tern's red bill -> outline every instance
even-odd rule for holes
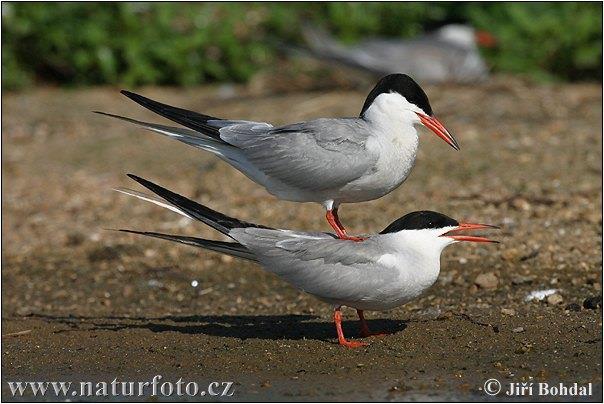
[[[437,118],[433,116],[429,116],[421,113],[416,113],[420,119],[421,123],[433,132],[456,150],[460,150],[459,144],[453,136]]]
[[[499,227],[491,225],[484,224],[464,223],[459,223],[459,226],[440,236],[443,237],[447,237],[457,241],[481,242],[498,243],[498,241],[489,239],[485,237],[468,235],[458,234],[461,232],[469,230],[490,229],[498,229]]]

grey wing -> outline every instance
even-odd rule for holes
[[[352,119],[322,119],[275,128],[265,128],[261,130],[251,130],[250,125],[232,125],[220,129],[220,138],[239,149],[254,166],[268,176],[290,187],[308,190],[327,190],[340,187],[362,176],[373,168],[378,158],[367,151],[366,144],[368,129],[364,120]]]
[[[234,228],[228,234],[242,244],[249,248],[258,252],[259,256],[280,257],[305,261],[319,260],[324,263],[349,265],[374,263],[385,253],[379,243],[374,238],[369,238],[363,242],[356,242],[340,239],[330,233],[308,232],[298,232],[289,230],[269,229],[247,227],[245,228]]]
[[[298,288],[325,300],[334,302],[357,301],[362,300],[368,292],[373,293],[386,285],[390,285],[396,280],[397,274],[393,269],[385,268],[376,264],[380,257],[385,253],[376,240],[369,239],[361,243],[337,239],[324,233],[299,233],[274,230],[245,228],[247,229],[234,229],[231,233],[236,240],[252,251],[266,269],[278,275]]]

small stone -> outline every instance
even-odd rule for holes
[[[68,246],[78,246],[83,243],[86,239],[84,235],[80,233],[76,232],[75,233],[71,233],[67,235],[65,243]]]
[[[446,285],[450,284],[453,281],[454,275],[453,273],[445,273],[440,276],[439,280],[441,284]]]
[[[134,291],[134,288],[130,285],[125,285],[122,291],[123,297],[128,298],[132,296]]]
[[[494,273],[490,272],[490,273],[481,274],[477,276],[474,282],[477,286],[483,289],[493,289],[497,288],[498,284],[498,279],[496,275]]]
[[[517,312],[513,309],[506,308],[502,308],[501,311],[501,313],[505,315],[514,316],[516,313]]]
[[[519,276],[514,276],[511,281],[513,285],[528,284],[532,283],[535,278],[534,276],[530,276],[518,275]]]
[[[581,310],[581,305],[580,305],[576,303],[569,303],[565,308],[566,311],[572,311],[577,312]]]
[[[601,295],[599,296],[591,297],[584,300],[583,305],[584,308],[594,310],[598,309],[598,307],[602,308],[602,297]]]
[[[465,284],[465,279],[461,276],[457,276],[453,281],[454,284],[458,286],[464,286]]]
[[[522,327],[517,327],[512,330],[513,333],[520,333],[525,331],[526,330]]]
[[[527,211],[531,210],[531,204],[526,200],[520,197],[515,197],[511,202],[511,206],[517,210],[522,210]]]
[[[560,294],[554,293],[556,294],[549,295],[546,300],[548,305],[557,305],[562,303],[563,302],[563,298]]]
[[[515,248],[511,248],[506,250],[501,253],[502,258],[507,261],[513,261],[517,259],[521,256],[521,252],[517,249]]]

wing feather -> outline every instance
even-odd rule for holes
[[[361,177],[375,166],[378,156],[370,153],[366,147],[368,129],[362,119],[320,119],[313,121],[274,128],[245,125],[232,125],[220,129],[220,138],[232,145],[238,147],[250,162],[266,175],[294,188],[315,191],[328,190],[341,187]]]

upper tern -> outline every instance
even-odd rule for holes
[[[496,227],[483,224],[461,223],[440,213],[427,211],[409,213],[395,221],[378,234],[369,235],[363,243],[339,239],[334,234],[317,232],[305,232],[276,229],[243,221],[229,217],[137,176],[129,174],[131,178],[162,198],[126,189],[117,189],[119,191],[162,206],[189,218],[198,220],[226,235],[236,242],[229,242],[209,240],[193,237],[127,230],[122,231],[165,239],[219,252],[259,263],[264,269],[277,275],[297,288],[335,306],[334,317],[339,343],[348,347],[359,347],[367,343],[345,340],[341,325],[341,306],[347,306],[357,309],[361,324],[361,336],[376,335],[370,333],[363,315],[363,310],[388,310],[404,304],[419,296],[436,282],[440,269],[440,254],[445,247],[458,241],[495,242],[489,238],[459,234],[463,231]]]
[[[434,115],[427,96],[419,85],[405,74],[393,74],[382,78],[368,95],[358,118],[324,118],[277,127],[261,122],[222,119],[166,105],[128,91],[121,92],[144,107],[186,127],[179,128],[149,123],[111,114],[101,113],[130,122],[214,154],[233,166],[278,198],[290,201],[321,203],[327,211],[326,218],[341,239],[361,240],[348,236],[338,217],[339,204],[368,201],[382,197],[398,187],[408,176],[415,162],[418,146],[418,134],[414,126],[421,124],[428,128],[454,148],[460,150],[457,141]]]

